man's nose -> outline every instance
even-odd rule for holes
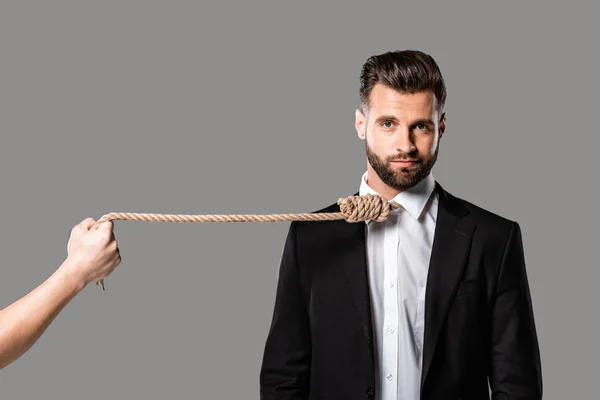
[[[414,151],[416,147],[415,146],[413,138],[409,131],[398,131],[396,136],[395,147],[398,152],[408,154]]]

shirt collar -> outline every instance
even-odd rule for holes
[[[401,205],[402,209],[404,209],[414,218],[418,220],[420,217],[435,187],[435,181],[432,173],[430,172],[426,177],[414,186],[403,191],[391,200]],[[360,186],[359,195],[371,194],[380,195],[367,184],[368,170],[362,176]]]

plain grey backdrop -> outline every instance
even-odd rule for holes
[[[542,355],[546,399],[590,398],[597,385],[598,341],[597,176],[599,68],[596,11],[582,3],[521,2],[412,4],[401,2],[250,2],[64,1],[42,2],[7,1],[0,4],[0,307],[5,307],[44,281],[64,261],[70,229],[87,216],[97,219],[109,212],[183,213],[188,214],[311,212],[355,192],[366,166],[363,143],[354,130],[354,111],[358,104],[358,77],[362,63],[371,55],[395,49],[420,49],[435,57],[448,84],[447,129],[433,174],[450,192],[521,224]],[[27,354],[0,372],[0,396],[4,399],[190,399],[258,399],[258,373],[273,306],[278,267],[288,223],[180,224],[115,221],[115,232],[124,262],[106,281],[106,292],[92,284],[73,300]]]

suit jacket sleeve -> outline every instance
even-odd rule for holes
[[[296,237],[297,223],[292,222],[285,243],[280,266],[273,316],[264,351],[263,360],[260,376],[260,396],[261,400],[280,399],[293,400],[306,399],[308,395],[309,383],[311,346],[308,314],[302,292],[296,254]]]
[[[491,350],[490,385],[492,392],[492,399],[496,400],[507,399],[515,400],[522,399],[534,400],[542,399],[542,384],[540,356],[528,281],[526,271],[521,231],[518,223],[514,222],[506,245],[498,277],[496,290],[494,299],[491,332]]]

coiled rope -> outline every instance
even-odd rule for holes
[[[105,222],[116,220],[128,220],[158,222],[271,222],[294,221],[327,221],[343,219],[350,223],[355,223],[368,220],[381,221],[386,220],[391,210],[399,208],[399,203],[389,202],[379,195],[368,194],[359,196],[355,195],[341,198],[337,202],[340,208],[340,212],[328,213],[275,214],[239,214],[221,215],[217,214],[197,215],[154,214],[144,213],[110,213],[101,217],[95,224],[95,227]],[[104,291],[104,280],[98,280],[95,285],[101,285]]]

